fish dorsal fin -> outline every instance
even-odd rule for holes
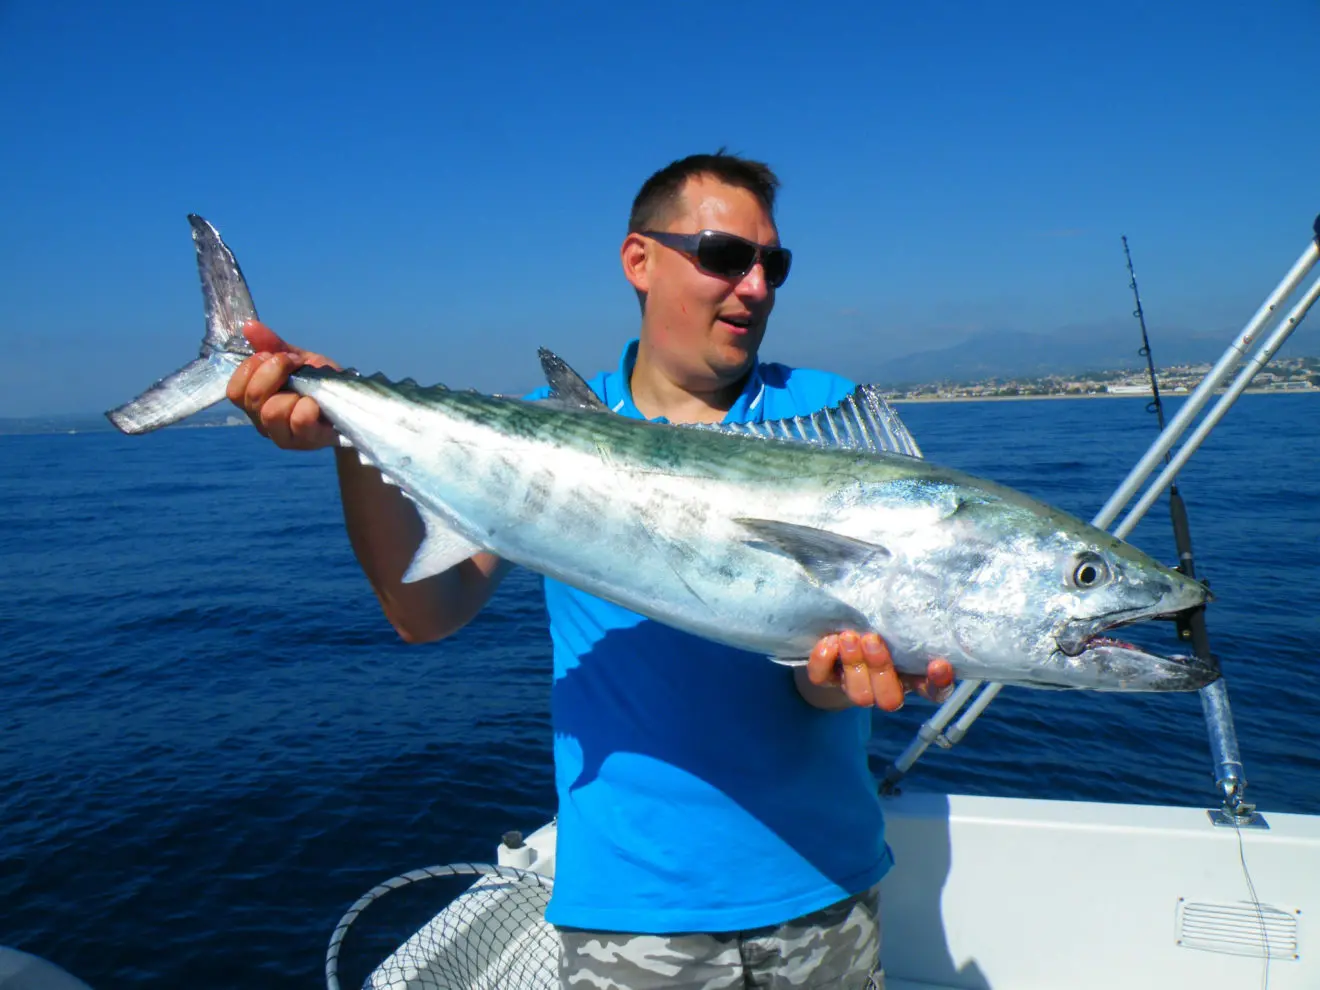
[[[584,379],[564,361],[551,351],[543,347],[538,349],[538,353],[544,374],[551,389],[551,394],[547,402],[565,408],[602,412],[609,412],[608,408],[599,398]]]
[[[804,442],[843,449],[877,452],[894,452],[916,457],[922,457],[920,449],[910,433],[875,385],[861,385],[832,408],[808,415],[758,423],[693,424],[692,428],[711,429],[721,432],[782,440]]]
[[[412,583],[443,572],[480,552],[483,548],[472,543],[469,539],[454,531],[449,522],[423,505],[413,502],[426,528],[425,536],[402,579],[403,583]]]
[[[752,534],[749,544],[793,559],[819,584],[827,586],[835,583],[859,568],[884,564],[892,555],[885,547],[823,529],[777,520],[742,517],[735,520]]]

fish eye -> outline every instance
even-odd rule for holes
[[[1094,554],[1081,554],[1073,560],[1067,576],[1067,583],[1072,587],[1082,590],[1090,590],[1108,581],[1110,574],[1108,566],[1102,558]]]

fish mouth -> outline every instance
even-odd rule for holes
[[[1144,609],[1121,613],[1112,613],[1101,619],[1068,623],[1054,638],[1059,652],[1067,657],[1076,658],[1094,646],[1117,644],[1127,648],[1138,649],[1134,645],[1103,636],[1107,632],[1143,621],[1165,618],[1173,618],[1185,611],[1161,612]]]
[[[1146,609],[1110,615],[1099,621],[1074,623],[1055,639],[1058,651],[1071,667],[1090,670],[1096,682],[1091,685],[1094,690],[1129,691],[1192,691],[1201,689],[1219,679],[1221,672],[1217,658],[1207,659],[1191,655],[1164,655],[1151,652],[1135,644],[1107,635],[1112,630],[1146,620],[1174,618],[1204,606],[1198,605],[1169,611]]]
[[[1150,653],[1128,642],[1097,636],[1075,660],[1094,672],[1094,683],[1088,686],[1097,691],[1151,692],[1182,692],[1197,691],[1217,681],[1222,675],[1217,658],[1206,659],[1192,655],[1162,655]]]
[[[1054,639],[1058,649],[1065,657],[1076,658],[1092,646],[1116,644],[1129,649],[1138,649],[1131,644],[1107,638],[1103,635],[1118,628],[1145,621],[1176,618],[1203,608],[1215,598],[1207,586],[1178,574],[1175,581],[1168,584],[1166,592],[1153,604],[1135,608],[1110,611],[1096,618],[1077,620],[1060,624]]]

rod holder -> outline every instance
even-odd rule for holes
[[[1239,751],[1226,682],[1222,679],[1200,690],[1200,694],[1214,766],[1215,781],[1222,798],[1222,808],[1208,812],[1213,825],[1254,828],[1268,828],[1266,821],[1245,798],[1247,782]]]

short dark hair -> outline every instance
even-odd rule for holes
[[[646,180],[633,202],[628,228],[630,233],[663,227],[676,209],[687,181],[695,176],[710,176],[728,185],[748,190],[755,195],[773,221],[775,196],[780,181],[768,165],[729,154],[722,148],[713,154],[695,154],[670,163]]]

